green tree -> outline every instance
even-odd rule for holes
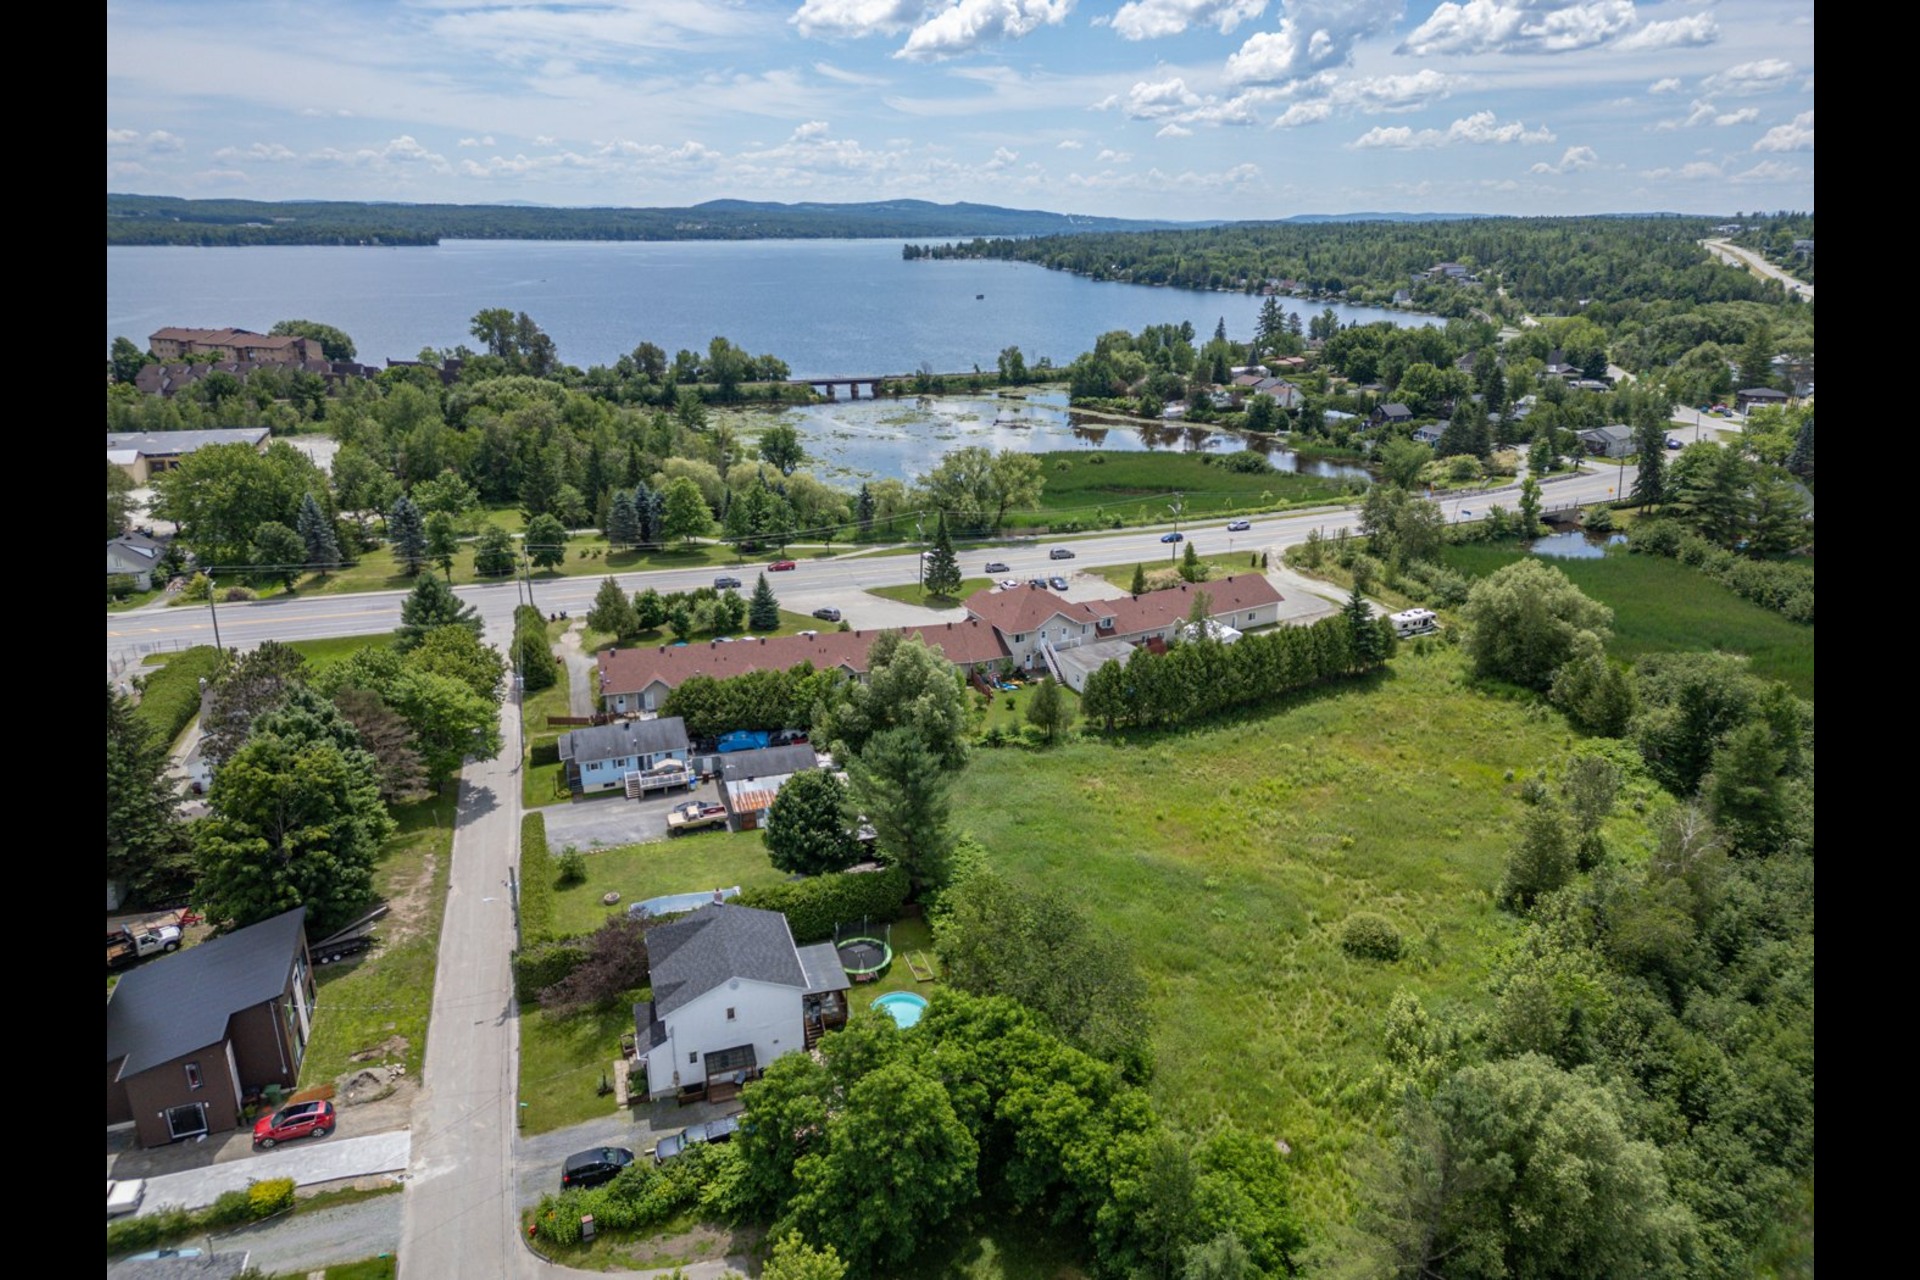
[[[1542,507],[1541,490],[1537,480],[1530,474],[1521,482],[1518,509],[1520,537],[1525,538],[1537,537],[1540,531],[1540,514]]]
[[[1018,346],[1009,346],[1001,350],[998,357],[998,380],[1002,386],[1015,386],[1025,384],[1028,380],[1028,372],[1024,356]]]
[[[1785,466],[1791,474],[1810,484],[1814,481],[1814,420],[1812,412],[1808,409],[1797,431],[1794,443]]]
[[[802,1156],[824,1147],[828,1131],[828,1109],[833,1087],[825,1066],[810,1055],[797,1053],[782,1056],[767,1067],[759,1080],[749,1084],[743,1092],[744,1117],[734,1144],[740,1154],[739,1193],[745,1207],[764,1215],[775,1215],[792,1197],[797,1186],[796,1171]]]
[[[133,481],[122,468],[107,462],[106,485],[106,538],[110,540],[125,532],[134,503],[130,495],[135,486]]]
[[[116,337],[110,345],[109,365],[115,382],[121,384],[131,384],[143,366],[154,361],[129,338]]]
[[[506,664],[498,650],[484,643],[473,629],[462,625],[448,625],[427,632],[420,644],[404,656],[404,666],[453,678],[497,708],[504,701]]]
[[[256,525],[250,554],[255,577],[263,581],[279,580],[290,590],[305,569],[306,547],[300,535],[286,525],[272,520]]]
[[[204,566],[232,566],[248,563],[257,528],[266,521],[293,527],[304,496],[325,486],[327,478],[302,454],[283,441],[275,441],[263,455],[247,444],[216,445],[193,450],[175,467],[155,476],[153,516],[177,525],[181,540],[194,551]]]
[[[806,456],[804,447],[797,431],[791,425],[776,424],[763,432],[757,444],[761,459],[773,466],[784,476],[791,476],[804,463]]]
[[[304,557],[308,567],[323,573],[339,567],[342,559],[339,545],[332,522],[311,492],[303,498],[295,526],[304,548]]]
[[[1050,746],[1057,737],[1070,729],[1074,716],[1074,709],[1051,676],[1044,677],[1029,700],[1025,712],[1027,722],[1041,730]]]
[[[106,793],[106,878],[124,885],[131,899],[151,901],[184,887],[186,868],[181,865],[184,832],[178,818],[179,792],[168,774],[168,745],[158,741],[145,720],[135,713],[132,700],[107,684]]]
[[[429,780],[438,786],[459,770],[464,756],[486,761],[498,755],[501,745],[497,705],[490,698],[482,697],[460,679],[411,666],[404,667],[384,696],[411,729]]]
[[[952,598],[958,594],[963,578],[948,529],[945,513],[941,512],[938,519],[933,547],[927,558],[924,574],[924,589],[929,595]]]
[[[375,758],[381,799],[389,804],[412,797],[426,787],[426,771],[410,727],[377,693],[359,687],[343,687],[334,694],[333,699],[342,716],[353,726],[363,746]]]
[[[248,740],[257,721],[282,707],[295,689],[305,684],[309,673],[304,657],[289,645],[269,639],[248,652],[231,657],[203,695],[201,721],[202,756],[215,770],[236,754]]]
[[[844,1280],[848,1267],[831,1244],[819,1251],[806,1243],[798,1232],[790,1232],[774,1244],[770,1258],[760,1273],[762,1280]]]
[[[453,564],[460,548],[460,538],[454,517],[444,512],[434,512],[426,518],[427,550],[428,558],[440,565],[450,581]]]
[[[1782,556],[1807,543],[1811,536],[1806,521],[1808,504],[1785,471],[1769,467],[1756,468],[1747,503],[1748,522],[1745,551],[1755,557]]]
[[[502,577],[512,574],[515,568],[515,551],[512,536],[503,528],[497,525],[488,525],[480,535],[475,547],[474,564],[476,575],[484,577]]]
[[[428,545],[424,519],[410,499],[403,495],[394,501],[387,520],[388,536],[396,563],[409,575],[416,575],[428,559]]]
[[[955,670],[938,649],[891,631],[877,637],[868,652],[868,681],[841,683],[814,719],[817,740],[833,743],[846,754],[859,753],[873,736],[888,729],[905,728],[920,738],[943,768],[956,771],[965,763],[972,726],[970,696]]]
[[[1533,689],[1547,689],[1556,670],[1576,653],[1577,637],[1586,632],[1602,645],[1612,629],[1612,611],[1584,595],[1560,570],[1532,557],[1503,567],[1475,583],[1461,614],[1469,627],[1465,643],[1476,676],[1502,679]]]
[[[1755,467],[1737,451],[1723,446],[1701,443],[1685,448],[1667,473],[1665,499],[1674,514],[1703,537],[1723,548],[1733,549],[1748,532]]]
[[[1761,715],[1764,685],[1748,673],[1743,657],[1717,652],[1643,654],[1635,666],[1640,710],[1631,729],[1642,757],[1653,776],[1677,796],[1692,796],[1709,770],[1716,752],[1736,729]]]
[[[639,620],[631,600],[613,577],[609,576],[600,584],[587,617],[588,626],[594,630],[611,634],[618,640],[624,640],[637,634],[640,629]]]
[[[1554,672],[1550,687],[1550,697],[1581,730],[1604,737],[1620,737],[1627,731],[1635,708],[1635,693],[1631,675],[1624,667],[1609,662],[1597,641],[1578,641],[1566,661]]]
[[[611,546],[618,548],[632,547],[641,540],[640,520],[634,506],[632,496],[623,490],[613,495],[604,532]]]
[[[633,602],[639,629],[643,631],[657,630],[666,623],[668,612],[667,604],[656,589],[648,587],[635,595]]]
[[[876,517],[877,502],[870,485],[863,483],[860,489],[856,504],[857,519],[862,533],[871,532]]]
[[[1179,570],[1180,577],[1185,581],[1191,583],[1198,583],[1206,580],[1208,568],[1201,560],[1195,542],[1187,540]]]
[[[1250,1256],[1237,1234],[1229,1230],[1203,1242],[1189,1246],[1184,1254],[1178,1280],[1251,1280],[1256,1274]]]
[[[847,788],[836,775],[823,769],[796,774],[783,785],[770,809],[767,828],[761,833],[774,867],[799,875],[815,875],[843,870],[859,861],[862,854],[847,812]]]
[[[1664,496],[1666,487],[1665,428],[1657,424],[1635,426],[1636,474],[1630,493],[1631,499],[1638,504],[1650,507],[1659,505]]]
[[[1388,441],[1377,450],[1376,457],[1384,479],[1404,489],[1410,489],[1417,485],[1427,464],[1432,458],[1432,450],[1425,445],[1407,439],[1395,438]]]
[[[1129,590],[1131,595],[1136,596],[1146,594],[1148,589],[1144,565],[1136,563]]]
[[[1773,342],[1770,326],[1764,320],[1753,325],[1739,355],[1739,376],[1741,389],[1772,388],[1775,382],[1772,361],[1777,349]]]
[[[661,534],[662,540],[679,538],[690,544],[696,538],[707,534],[713,527],[712,515],[697,483],[689,477],[681,476],[671,481],[666,488],[666,507]]]
[[[525,549],[533,565],[545,569],[557,569],[564,563],[569,534],[555,516],[542,514],[528,522],[525,538]]]
[[[1702,787],[1713,822],[1729,837],[1735,852],[1757,854],[1775,853],[1781,845],[1787,822],[1787,799],[1782,773],[1786,756],[1775,744],[1773,729],[1763,720],[1755,720],[1734,730],[1714,755],[1712,770]]]
[[[304,734],[265,716],[250,741],[219,770],[208,793],[209,815],[193,826],[200,868],[198,890],[210,918],[243,927],[301,905],[309,909],[309,928],[322,937],[362,912],[373,897],[372,869],[380,847],[395,825],[380,802],[379,771],[374,758],[357,745],[353,729],[335,715],[341,731]],[[317,719],[312,708],[306,708],[306,719]]]
[[[777,599],[764,572],[758,575],[748,612],[747,623],[752,630],[758,632],[772,632],[780,627],[780,613]],[[643,627],[647,625],[643,620]]]
[[[474,606],[462,603],[443,579],[430,575],[421,577],[401,606],[401,625],[397,630],[395,643],[404,652],[421,643],[429,633],[440,627],[457,625],[469,628],[477,638],[483,628],[483,622]]]
[[[1356,669],[1366,670],[1382,665],[1388,657],[1388,638],[1356,581],[1343,612],[1351,633],[1351,653]]]
[[[938,890],[944,883],[953,839],[950,829],[951,781],[938,756],[914,728],[886,728],[872,735],[848,762],[852,808],[866,819],[876,833],[877,850],[886,862],[904,867],[917,888]]]
[[[320,344],[325,359],[332,361],[352,361],[356,355],[356,346],[348,335],[336,327],[308,320],[285,320],[275,323],[269,331],[270,336],[298,336],[315,340]]]
[[[1498,896],[1502,903],[1521,909],[1530,908],[1542,896],[1566,885],[1572,878],[1576,865],[1573,841],[1565,814],[1558,804],[1547,798],[1528,808],[1523,818],[1521,834],[1509,854]]]
[[[968,446],[945,454],[938,465],[919,480],[928,492],[929,503],[951,518],[963,531],[975,534],[997,533],[1010,510],[1030,508],[1038,502],[1044,483],[1038,459],[1023,451],[1003,450],[996,454],[983,446]]]

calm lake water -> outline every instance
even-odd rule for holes
[[[582,367],[610,363],[642,342],[704,351],[714,335],[786,361],[796,376],[846,376],[995,368],[1000,349],[1018,345],[1030,366],[1044,356],[1063,366],[1107,331],[1186,321],[1205,337],[1222,317],[1235,340],[1252,336],[1261,298],[1093,281],[1027,264],[986,261],[904,261],[899,240],[676,242],[449,241],[433,247],[383,248],[297,246],[248,248],[116,247],[107,249],[107,342],[124,335],[145,347],[147,336],[163,326],[267,328],[281,319],[304,318],[335,325],[354,338],[362,362],[414,358],[422,348],[471,344],[470,317],[491,306],[527,312],[555,340],[562,360]],[[1388,320],[1405,327],[1430,321],[1407,313],[1335,305],[1343,324]],[[1328,304],[1282,299],[1283,307],[1307,320]]]
[[[1600,534],[1573,529],[1539,537],[1527,544],[1528,550],[1535,554],[1552,558],[1597,559],[1604,557],[1608,547],[1627,543],[1626,534]]]

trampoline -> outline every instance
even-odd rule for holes
[[[892,958],[891,946],[885,941],[871,937],[850,937],[838,943],[837,949],[843,968],[849,977],[858,982],[874,980],[888,968]]]
[[[872,1007],[888,1014],[903,1031],[916,1025],[928,1004],[927,998],[911,992],[893,992],[875,999]]]

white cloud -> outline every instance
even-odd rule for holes
[[[1662,121],[1654,126],[1655,130],[1662,132],[1708,125],[1726,127],[1754,122],[1759,116],[1758,108],[1743,108],[1725,112],[1708,100],[1696,99],[1690,105],[1688,114],[1684,117]]]
[[[1335,86],[1332,95],[1336,103],[1353,105],[1366,112],[1388,112],[1413,110],[1448,96],[1460,79],[1428,68],[1412,74],[1389,75],[1341,82]]]
[[[1254,34],[1226,62],[1227,79],[1236,83],[1278,83],[1298,79],[1318,70],[1349,63],[1354,46],[1363,38],[1389,29],[1402,15],[1402,0],[1284,0],[1284,13],[1277,31]]]
[[[1654,95],[1679,92],[1683,86],[1680,79],[1673,77],[1668,77],[1657,81],[1650,85],[1647,92]]]
[[[1665,22],[1652,22],[1617,41],[1613,47],[1623,51],[1648,51],[1674,47],[1700,46],[1713,43],[1720,35],[1712,14],[1700,13]]]
[[[130,145],[138,141],[140,135],[137,130],[129,129],[107,129],[106,134],[106,142],[108,146],[123,146]]]
[[[1802,171],[1799,167],[1780,161],[1768,160],[1760,163],[1748,170],[1731,175],[1729,180],[1738,183],[1772,183],[1793,181],[1801,177]]]
[[[154,130],[143,135],[136,129],[108,129],[105,134],[108,148],[137,148],[149,153],[179,152],[186,146],[182,138],[165,130]]]
[[[460,139],[458,143],[459,147],[490,147],[496,145],[494,137],[490,134],[477,137],[465,137]]]
[[[1018,161],[1019,153],[1004,147],[997,147],[994,152],[992,157],[983,167],[988,170],[994,170],[1008,168]]]
[[[535,145],[549,147],[556,146],[558,142],[557,138],[547,135],[538,135],[533,140]]]
[[[791,136],[793,140],[802,140],[818,137],[827,133],[830,127],[828,122],[816,120],[803,123],[796,127]]]
[[[1720,180],[1724,177],[1718,165],[1707,161],[1694,161],[1678,168],[1664,167],[1641,171],[1641,177],[1656,180],[1678,180],[1687,181]]]
[[[1781,59],[1762,59],[1736,65],[1707,78],[1701,87],[1710,94],[1746,95],[1768,92],[1784,87],[1794,74],[1793,64]]]
[[[1333,109],[1331,103],[1325,100],[1292,104],[1280,117],[1274,121],[1273,128],[1292,128],[1322,122],[1330,117]]]
[[[1102,149],[1096,156],[1096,163],[1129,163],[1132,159],[1131,153],[1112,149]]]
[[[1567,149],[1558,164],[1551,164],[1540,162],[1531,166],[1530,172],[1538,174],[1561,174],[1587,170],[1597,167],[1599,160],[1596,152],[1589,146],[1574,146]]]
[[[1071,139],[1064,139],[1058,143],[1056,149],[1061,150],[1080,150],[1084,146],[1081,142]]]
[[[1810,110],[1797,115],[1791,123],[1775,126],[1753,144],[1752,150],[1771,152],[1809,151],[1814,149],[1814,112]]]
[[[1492,111],[1483,111],[1454,121],[1446,130],[1428,129],[1416,131],[1407,127],[1377,127],[1350,144],[1355,148],[1425,149],[1464,144],[1472,145],[1552,142],[1555,136],[1545,126],[1529,132],[1521,122],[1498,124]]]
[[[282,144],[257,142],[244,149],[230,146],[219,149],[214,154],[216,159],[231,161],[248,160],[271,162],[285,162],[297,158],[294,151]]]
[[[1200,189],[1218,190],[1242,187],[1258,180],[1262,173],[1255,164],[1244,163],[1220,172],[1186,171],[1176,175],[1154,168],[1144,172],[1117,173],[1110,170],[1094,174],[1071,173],[1066,180],[1067,186],[1089,190],[1122,190],[1142,192],[1170,192]]]
[[[1070,13],[1075,0],[959,0],[914,27],[903,47],[893,56],[915,60],[938,59],[965,54],[983,43],[1023,37],[1043,25],[1060,25]]]
[[[1632,0],[1580,0],[1572,4],[1548,0],[1469,0],[1465,3],[1443,3],[1404,40],[1400,51],[1419,55],[1493,52],[1516,53],[1556,53],[1584,49],[1606,42],[1627,29],[1636,17]]]
[[[349,118],[354,114],[351,110],[343,108],[330,110],[319,108],[310,107],[301,109],[300,114],[305,117],[322,118]]]
[[[1169,123],[1158,130],[1155,136],[1159,138],[1182,138],[1192,136],[1193,130],[1184,127],[1176,123]]]
[[[443,174],[452,171],[444,157],[430,151],[409,135],[403,135],[378,148],[361,148],[349,151],[328,147],[309,153],[305,158],[308,163],[331,167],[336,166],[390,171],[403,166],[418,165]]]
[[[876,34],[893,34],[907,29],[919,22],[928,9],[927,0],[807,0],[789,20],[805,36],[834,36],[861,37]]]
[[[882,86],[890,83],[886,78],[849,71],[823,61],[816,61],[813,65],[814,70],[821,75],[841,83],[865,86]]]
[[[1166,116],[1201,104],[1202,98],[1187,87],[1183,78],[1177,77],[1169,80],[1157,82],[1136,82],[1128,93],[1125,105],[1126,113],[1134,119],[1149,119]]]
[[[1264,12],[1267,0],[1129,0],[1113,14],[1110,21],[1114,30],[1125,39],[1135,41],[1181,34],[1191,26],[1213,26],[1223,34],[1229,34],[1243,22],[1255,19]]]

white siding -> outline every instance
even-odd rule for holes
[[[763,1069],[783,1054],[805,1049],[801,989],[737,978],[710,991],[664,1017],[668,1038],[648,1056],[648,1086],[650,1095],[659,1096],[676,1092],[675,1072],[681,1086],[705,1080],[704,1058],[707,1053],[752,1043],[758,1066]],[[732,1021],[726,1018],[729,1007],[736,1013]],[[690,1064],[689,1054],[699,1055]]]

